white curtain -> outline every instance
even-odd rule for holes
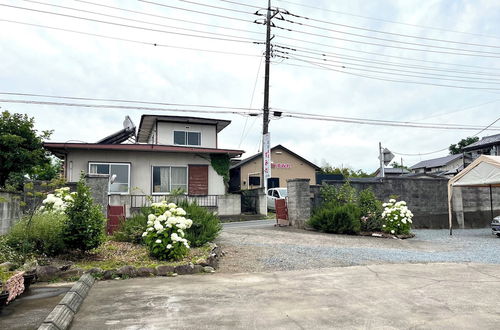
[[[160,170],[160,191],[163,192],[170,192],[170,168],[168,167],[161,167]]]

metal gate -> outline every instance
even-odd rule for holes
[[[107,219],[107,233],[110,235],[114,233],[120,226],[120,225],[124,220],[125,222],[125,207],[124,205],[114,206],[108,205]]]
[[[279,226],[289,226],[288,214],[287,201],[286,199],[276,199],[275,202],[276,218],[277,222],[276,225]]]

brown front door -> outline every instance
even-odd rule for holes
[[[190,195],[208,195],[208,165],[189,165],[189,171],[188,194]]]

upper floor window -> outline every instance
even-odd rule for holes
[[[89,173],[94,174],[107,174],[110,176],[110,180],[108,190],[110,194],[129,194],[130,174],[130,164],[122,163],[89,163]]]
[[[201,145],[201,132],[196,132],[178,131],[174,131],[174,144],[177,145],[199,146]]]

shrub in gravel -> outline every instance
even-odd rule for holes
[[[385,223],[383,226],[383,230],[388,233],[396,235],[405,235],[410,234],[412,220],[413,214],[408,208],[405,201],[398,201],[397,203],[395,199],[390,199],[388,203],[383,203],[384,210],[382,213],[382,217]]]
[[[193,222],[192,226],[186,230],[186,237],[190,242],[192,247],[199,247],[214,240],[219,234],[222,228],[219,218],[212,212],[205,208],[200,206],[195,203],[181,202],[179,205],[186,211],[187,215]]]
[[[334,204],[327,204],[317,211],[311,218],[308,223],[309,225],[318,230],[329,233],[346,234],[354,234],[359,233],[361,227],[360,218],[360,208],[355,204],[347,204],[340,206],[334,206]]]
[[[361,215],[361,231],[377,231],[382,230],[383,221],[381,216],[383,209],[382,202],[377,199],[371,188],[363,190],[359,192],[358,197],[358,204],[360,209]]]

